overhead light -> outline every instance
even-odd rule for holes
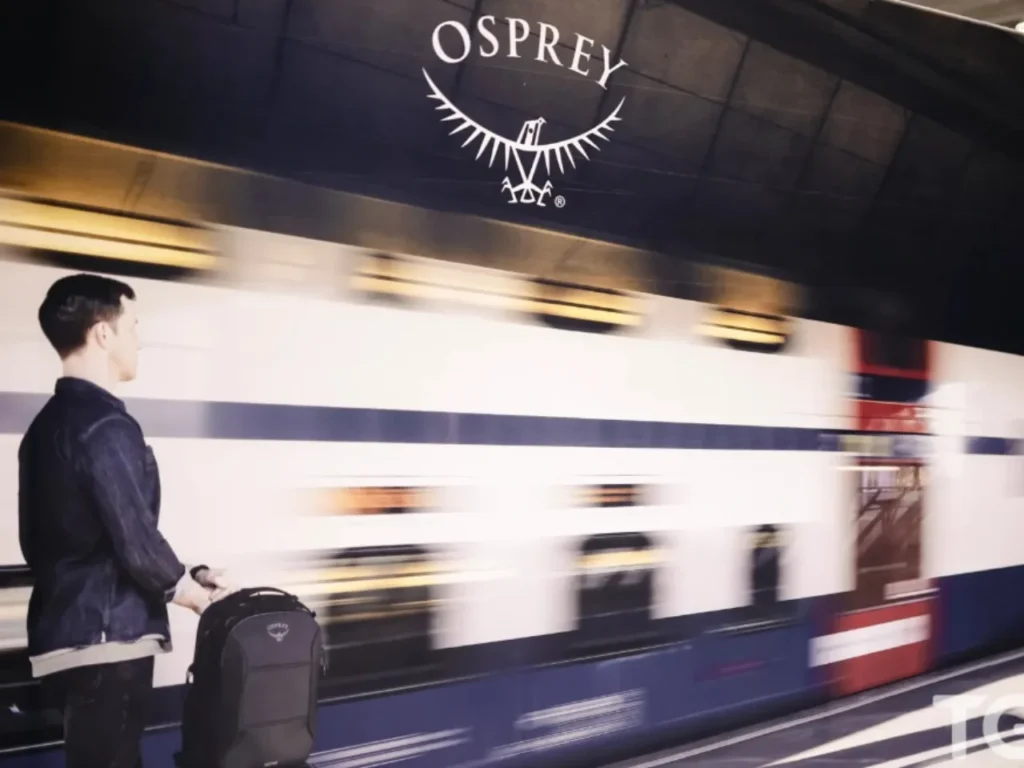
[[[1022,20],[1015,25],[1015,30],[1019,32],[1024,33],[1024,20]]]

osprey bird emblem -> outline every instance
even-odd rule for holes
[[[502,192],[509,191],[511,204],[528,203],[546,207],[545,198],[552,196],[553,188],[550,179],[540,186],[535,180],[541,159],[543,159],[546,173],[550,176],[552,157],[556,161],[560,172],[565,173],[565,159],[576,168],[576,153],[585,159],[590,159],[585,144],[595,151],[602,149],[593,139],[609,140],[607,134],[614,130],[611,124],[621,120],[619,114],[624,102],[624,97],[612,112],[602,122],[578,136],[562,141],[545,144],[540,144],[540,135],[545,122],[544,117],[525,121],[516,140],[507,139],[482,126],[457,108],[438,88],[424,68],[423,73],[432,92],[427,97],[440,103],[436,110],[449,113],[441,122],[457,122],[449,136],[473,129],[461,146],[466,147],[480,139],[475,159],[480,159],[486,150],[490,148],[488,167],[492,167],[499,149],[503,149],[504,167],[507,173],[513,160],[519,175],[519,183],[515,183],[507,176],[503,179]],[[560,206],[565,203],[560,198],[555,201]]]
[[[287,623],[273,623],[267,626],[267,633],[276,641],[280,643],[289,632],[289,626]]]

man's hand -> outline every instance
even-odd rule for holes
[[[195,580],[203,587],[210,591],[210,597],[211,601],[216,601],[237,590],[237,588],[227,577],[224,571],[220,569],[200,568],[195,575]]]
[[[186,573],[177,586],[172,602],[180,606],[194,611],[199,616],[211,602],[210,593]]]

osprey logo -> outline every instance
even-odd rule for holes
[[[283,641],[284,637],[288,634],[289,630],[288,624],[279,622],[268,625],[267,630],[268,635],[278,642]]]
[[[510,194],[509,204],[526,203],[546,207],[545,198],[554,194],[550,178],[541,185],[537,180],[540,163],[543,158],[545,174],[550,175],[554,158],[560,173],[565,173],[565,161],[576,168],[576,155],[589,160],[587,147],[596,152],[601,148],[593,139],[607,140],[624,104],[624,97],[609,115],[591,129],[570,139],[542,144],[540,138],[545,121],[543,117],[525,121],[516,140],[504,137],[479,124],[453,104],[440,90],[424,68],[423,73],[430,90],[428,98],[439,102],[437,110],[448,114],[441,121],[456,123],[449,136],[471,130],[461,147],[467,147],[479,141],[476,157],[478,161],[489,149],[488,167],[492,167],[501,148],[506,173],[513,162],[519,179],[515,183],[507,174],[503,180],[501,190]],[[456,21],[446,21],[435,27],[432,38],[433,50],[439,59],[450,64],[462,63],[473,49],[471,35],[464,25]],[[537,36],[536,61],[566,67],[555,48],[560,36],[556,27],[540,22]],[[567,68],[585,77],[597,74],[597,69],[589,62],[594,41],[577,34],[571,62]],[[479,17],[476,27],[481,41],[479,52],[483,58],[498,56],[501,44],[494,30],[497,21],[493,15]],[[520,59],[519,46],[530,38],[530,22],[510,17],[508,21],[508,58]],[[616,70],[627,65],[622,59],[612,66],[610,50],[603,45],[603,69],[597,83],[606,90],[609,76]],[[453,57],[442,43],[441,31],[450,27],[458,37],[459,55]],[[556,207],[564,207],[565,201],[561,195],[554,198]],[[453,46],[449,35],[448,46]]]

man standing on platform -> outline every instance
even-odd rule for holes
[[[140,427],[114,392],[117,384],[135,379],[139,346],[135,292],[126,283],[95,275],[80,274],[58,279],[49,290],[37,314],[42,330],[62,361],[64,375],[56,381],[55,392],[30,425],[19,447],[19,538],[22,552],[34,582],[28,613],[28,648],[34,677],[42,678],[44,692],[63,713],[67,768],[134,768],[141,765],[140,747],[147,698],[153,686],[154,655],[170,651],[169,601],[200,614],[208,604],[232,589],[221,572],[202,566],[187,569],[158,530],[160,481],[157,463]]]

